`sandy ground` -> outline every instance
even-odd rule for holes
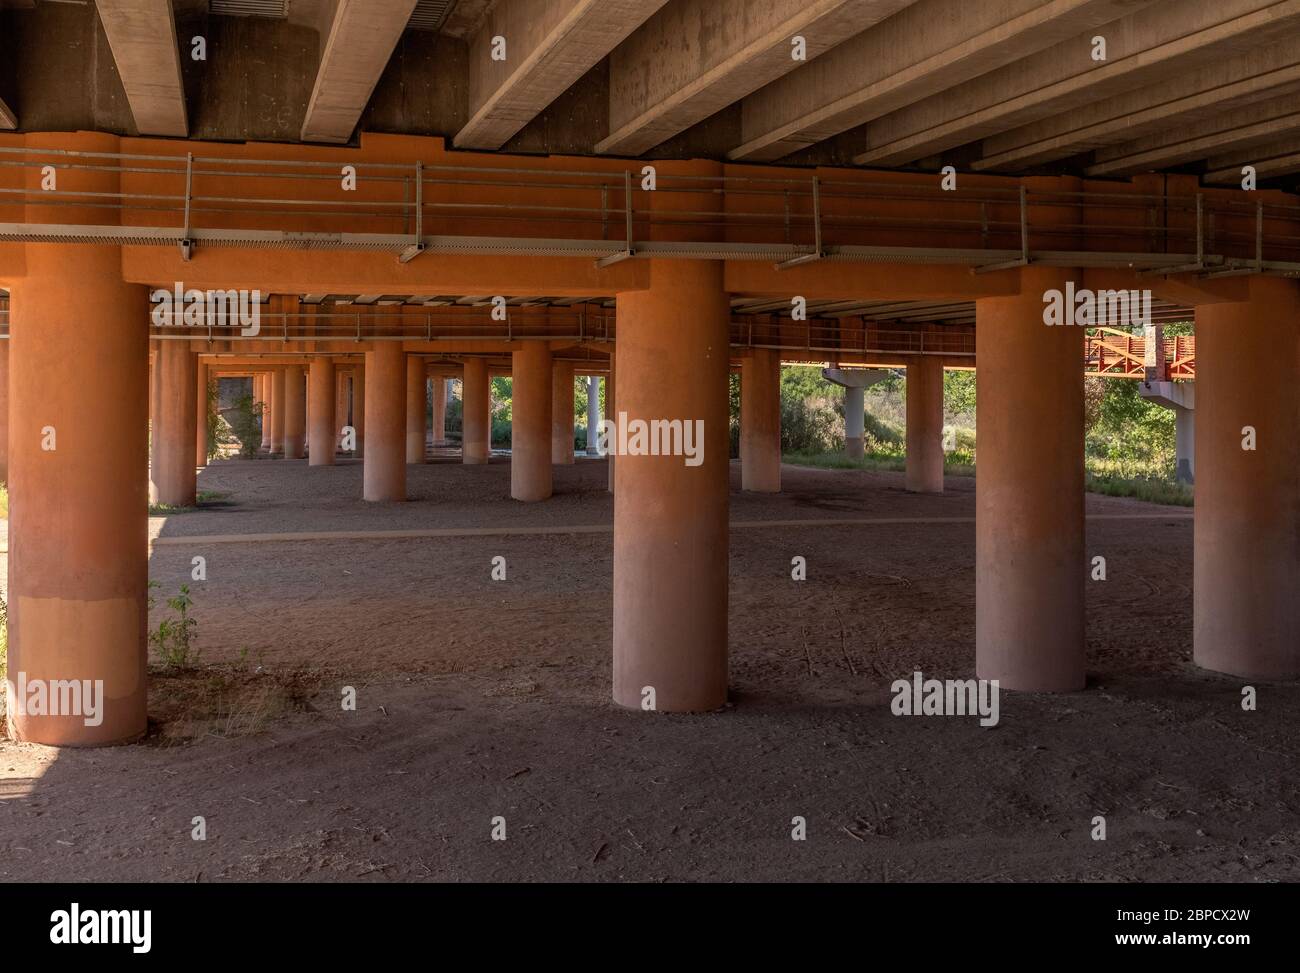
[[[156,677],[151,688],[152,735],[142,745],[64,752],[0,740],[0,880],[951,880],[1259,880],[1296,878],[1300,823],[1295,733],[1300,686],[1260,685],[1258,711],[1242,712],[1239,683],[1190,666],[1192,526],[1188,510],[1089,496],[1088,553],[1107,557],[1109,581],[1088,586],[1089,690],[1064,696],[1003,694],[1000,725],[985,730],[973,719],[893,717],[888,684],[917,670],[941,678],[973,675],[974,480],[953,478],[940,498],[906,495],[900,475],[787,469],[781,496],[732,495],[730,641],[733,704],[723,713],[683,717],[621,712],[608,703],[612,505],[600,460],[557,469],[555,499],[535,506],[510,501],[508,462],[473,468],[446,461],[410,468],[411,504],[362,505],[359,464],[313,469],[292,461],[221,462],[201,473],[200,488],[222,494],[213,507],[155,520],[151,575],[168,594],[189,577],[191,556],[207,557],[208,581],[193,585],[203,668],[188,677]],[[294,531],[572,527],[595,532],[217,544],[202,537]],[[824,526],[823,520],[921,517],[930,523]],[[507,557],[508,581],[489,580],[492,556]],[[793,555],[808,558],[808,581],[789,579]],[[340,709],[342,686],[357,687],[357,712]],[[807,819],[807,841],[791,841],[793,817]],[[507,841],[491,841],[493,817],[505,818]],[[190,838],[195,815],[206,818],[207,840]],[[1094,816],[1106,817],[1107,840],[1092,840]]]

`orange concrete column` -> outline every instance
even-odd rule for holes
[[[427,409],[427,372],[425,359],[411,354],[406,360],[406,382],[405,386],[406,406],[406,463],[411,464],[421,464],[425,462],[428,430]]]
[[[335,378],[334,399],[335,403],[334,414],[334,427],[333,432],[335,450],[338,446],[341,434],[341,426],[348,424],[349,412],[349,377],[346,369],[335,368]]]
[[[740,447],[742,490],[758,492],[779,492],[781,483],[781,433],[780,388],[781,365],[779,351],[756,348],[742,361],[741,390]]]
[[[366,352],[367,379],[365,389],[368,439],[364,456],[363,479],[363,496],[366,501],[405,501],[406,495],[407,361],[400,343],[392,341],[375,341],[373,350]]]
[[[269,376],[264,372],[257,375],[254,402],[262,404],[261,423],[261,449],[270,451],[271,446],[270,381]]]
[[[546,499],[552,495],[551,442],[552,381],[552,360],[549,346],[543,341],[525,341],[512,355],[511,495],[513,499],[530,502]]]
[[[309,466],[333,465],[338,441],[335,417],[336,395],[335,364],[328,356],[316,356],[310,363],[308,376],[309,386]]]
[[[1300,416],[1300,387],[1297,383],[1297,364],[1300,360],[1300,294],[1294,281],[1257,277],[1248,280],[1248,302],[1200,305],[1196,309],[1194,600],[1194,662],[1203,668],[1251,679],[1286,680],[1300,677]]]
[[[353,375],[353,409],[352,422],[355,433],[356,448],[354,452],[354,458],[364,458],[365,422],[365,398],[366,394],[365,369],[363,365],[359,365],[354,368]]]
[[[13,739],[52,745],[104,745],[136,739],[146,730],[147,442],[142,434],[149,412],[149,304],[145,287],[122,283],[118,248],[45,244],[28,248],[28,276],[15,283],[12,301],[10,415],[7,708],[8,729]],[[190,494],[166,499],[193,502],[194,359],[183,341],[167,341],[168,429],[176,431],[173,457],[178,474],[188,468]],[[74,682],[81,691],[81,711],[41,716],[19,705],[20,685],[48,687]]]
[[[1084,553],[1083,378],[1083,328],[1043,324],[1044,291],[1064,289],[1073,272],[1050,267],[1020,270],[1021,294],[977,300],[977,419],[978,437],[976,553],[976,670],[980,679],[998,679],[1003,690],[1058,691],[1082,689],[1085,681],[1084,600],[1086,566]]]
[[[728,592],[728,433],[729,305],[720,262],[651,260],[649,289],[617,294],[617,410],[609,408],[615,421],[679,420],[701,432],[696,458],[680,455],[622,455],[618,458],[614,518],[613,616],[613,700],[622,706],[641,709],[651,689],[657,711],[702,711],[721,707],[727,698]],[[630,425],[611,440],[611,450],[618,450],[620,436],[634,432]]]
[[[574,369],[572,363],[556,361],[553,366],[552,385],[552,464],[570,465],[575,462],[574,453]]]
[[[306,388],[304,367],[300,365],[290,365],[283,368],[284,382],[284,454],[286,459],[300,459],[304,457],[306,440]]]
[[[150,499],[155,503],[181,507],[195,506],[196,500],[196,476],[194,440],[196,416],[197,355],[190,350],[188,341],[178,340],[159,341],[158,364],[158,413],[153,425],[150,471],[151,480]]]
[[[217,407],[217,403],[210,403],[208,395],[209,367],[199,362],[196,367],[196,467],[203,468],[208,465],[208,440],[207,433],[209,412]]]
[[[433,400],[433,429],[430,436],[435,446],[440,446],[447,441],[447,377],[443,375],[436,375],[429,380],[430,394]]]
[[[605,420],[617,421],[617,410],[615,396],[616,353],[610,356],[609,371],[605,381]],[[613,451],[607,450],[606,454],[607,462],[607,491],[612,494],[615,489],[615,462],[616,458]]]
[[[486,360],[480,358],[467,358],[464,362],[462,385],[462,463],[467,464],[484,464],[489,462],[491,451],[490,383]]]
[[[272,442],[271,449],[273,453],[284,454],[285,432],[285,369],[281,367],[274,370],[272,374],[272,415],[271,419],[272,433]]]
[[[8,483],[8,441],[9,361],[9,340],[0,341],[0,483]]]
[[[907,491],[923,493],[942,493],[944,488],[943,411],[943,385],[944,371],[940,360],[935,357],[920,356],[906,366],[906,452],[905,487]]]

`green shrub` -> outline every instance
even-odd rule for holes
[[[197,664],[200,653],[195,644],[197,623],[189,614],[192,601],[188,585],[182,584],[177,595],[167,600],[167,606],[175,613],[174,617],[163,619],[156,630],[150,630],[148,637],[149,645],[154,651],[161,665],[170,669],[187,669]],[[156,606],[152,591],[160,585],[151,580],[148,584],[149,592],[148,606],[151,611]]]

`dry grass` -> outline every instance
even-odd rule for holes
[[[247,667],[219,665],[179,670],[151,670],[150,675],[149,699],[150,729],[147,742],[165,746],[188,742],[205,736],[244,737],[261,733],[274,721],[290,714],[309,711],[311,698],[319,692],[326,678],[323,673],[299,670],[283,673],[264,671]]]

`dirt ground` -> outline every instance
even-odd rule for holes
[[[732,704],[724,713],[691,716],[627,713],[610,704],[612,506],[602,460],[556,469],[556,498],[533,506],[510,501],[508,462],[465,468],[448,458],[410,470],[410,504],[363,505],[360,464],[315,469],[290,461],[219,462],[200,474],[200,488],[218,495],[206,508],[155,520],[151,575],[166,596],[188,579],[193,555],[207,558],[208,581],[193,584],[201,658],[197,672],[152,680],[150,738],[132,747],[64,751],[0,740],[0,881],[56,879],[109,881],[330,880],[368,881],[697,880],[1294,880],[1300,846],[1296,729],[1300,685],[1260,685],[1258,711],[1241,710],[1241,683],[1191,666],[1192,524],[1188,510],[1089,496],[1088,553],[1106,556],[1109,580],[1088,585],[1089,690],[1062,696],[1003,693],[999,726],[983,729],[975,719],[896,717],[889,711],[889,683],[919,670],[938,679],[974,675],[974,480],[952,478],[943,497],[907,495],[900,474],[787,469],[781,496],[732,495],[730,640]],[[295,532],[460,529],[453,537],[219,542],[213,536]],[[589,527],[588,533],[474,534],[474,529]],[[830,519],[925,519],[922,523],[825,524]],[[790,580],[790,559],[807,557],[808,581]],[[508,581],[489,580],[493,556],[507,558]],[[357,711],[341,710],[342,686],[357,688]],[[791,840],[793,817],[807,819],[807,841]],[[193,817],[206,818],[207,840],[191,839]],[[507,841],[492,841],[493,818],[505,818]],[[1106,840],[1093,840],[1095,816],[1105,816]]]

